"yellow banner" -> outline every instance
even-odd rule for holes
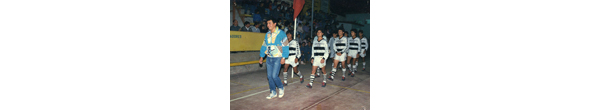
[[[265,36],[266,33],[247,32],[237,31],[230,31],[230,51],[260,51],[261,46],[264,40]]]

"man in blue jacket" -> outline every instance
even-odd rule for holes
[[[278,76],[280,71],[281,65],[285,63],[285,58],[287,58],[289,54],[289,43],[285,34],[282,30],[276,27],[277,23],[271,18],[267,20],[267,27],[269,28],[269,32],[267,32],[260,51],[260,56],[259,63],[262,64],[263,62],[263,58],[266,54],[267,58],[266,62],[267,64],[268,81],[271,94],[265,98],[270,99],[274,98],[277,94],[275,88],[279,88],[279,98],[283,97],[284,93],[284,88],[281,80]]]

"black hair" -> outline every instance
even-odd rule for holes
[[[254,22],[254,25],[260,25],[260,23],[258,22]],[[258,27],[257,26],[257,28],[258,28]]]
[[[358,33],[363,33],[363,30],[359,30]]]
[[[315,32],[318,32],[320,30],[323,32],[321,33],[325,33],[323,30],[323,28],[317,28]]]
[[[251,24],[247,21],[243,23],[245,24],[243,25],[247,25]]]
[[[286,34],[287,35],[288,34],[292,34],[293,35],[291,31],[287,31]]]
[[[336,29],[339,30],[337,31],[342,30],[344,33],[345,31],[341,28]]]
[[[271,21],[276,24],[277,23],[273,18],[269,17],[270,18],[266,18],[268,19],[264,22],[268,24],[268,21]]]
[[[356,29],[352,29],[349,31],[354,32],[356,33],[357,32]]]

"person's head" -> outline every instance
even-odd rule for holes
[[[236,19],[235,19],[232,21],[234,26],[238,26],[238,23]]]
[[[363,30],[359,30],[358,32],[360,37],[362,38],[363,36]]]
[[[341,28],[339,29],[338,30],[338,34],[341,38],[342,36],[343,38],[344,32]]]
[[[352,37],[354,37],[352,38],[356,37],[356,29],[351,29],[351,33],[350,31]]]
[[[264,2],[261,2],[260,5],[260,7],[263,7],[264,6]]]
[[[336,33],[332,33],[332,35],[334,38],[337,37],[338,34]]]
[[[254,22],[254,26],[258,28],[260,25],[260,23],[258,22]]]
[[[317,31],[317,35],[320,39],[322,37],[323,33],[321,28],[318,28]]]
[[[288,40],[292,40],[293,36],[292,38],[292,32],[291,31],[287,31],[286,33]]]
[[[255,13],[255,14],[259,14],[260,12],[260,10],[256,10]]]
[[[344,36],[348,37],[348,35],[347,31],[344,31]]]
[[[267,26],[269,30],[274,30],[276,27],[277,23],[275,22],[274,21],[272,18],[268,18],[270,19],[267,19]]]
[[[244,21],[244,26],[247,27],[251,26],[250,25],[250,24],[247,20],[245,23]]]

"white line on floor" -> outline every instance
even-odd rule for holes
[[[244,96],[230,100],[230,102],[234,102],[233,101],[245,98],[258,94],[265,92],[267,92],[271,90],[269,89],[255,93]],[[288,83],[288,85],[294,84],[299,82],[301,81],[294,81],[296,82]]]

